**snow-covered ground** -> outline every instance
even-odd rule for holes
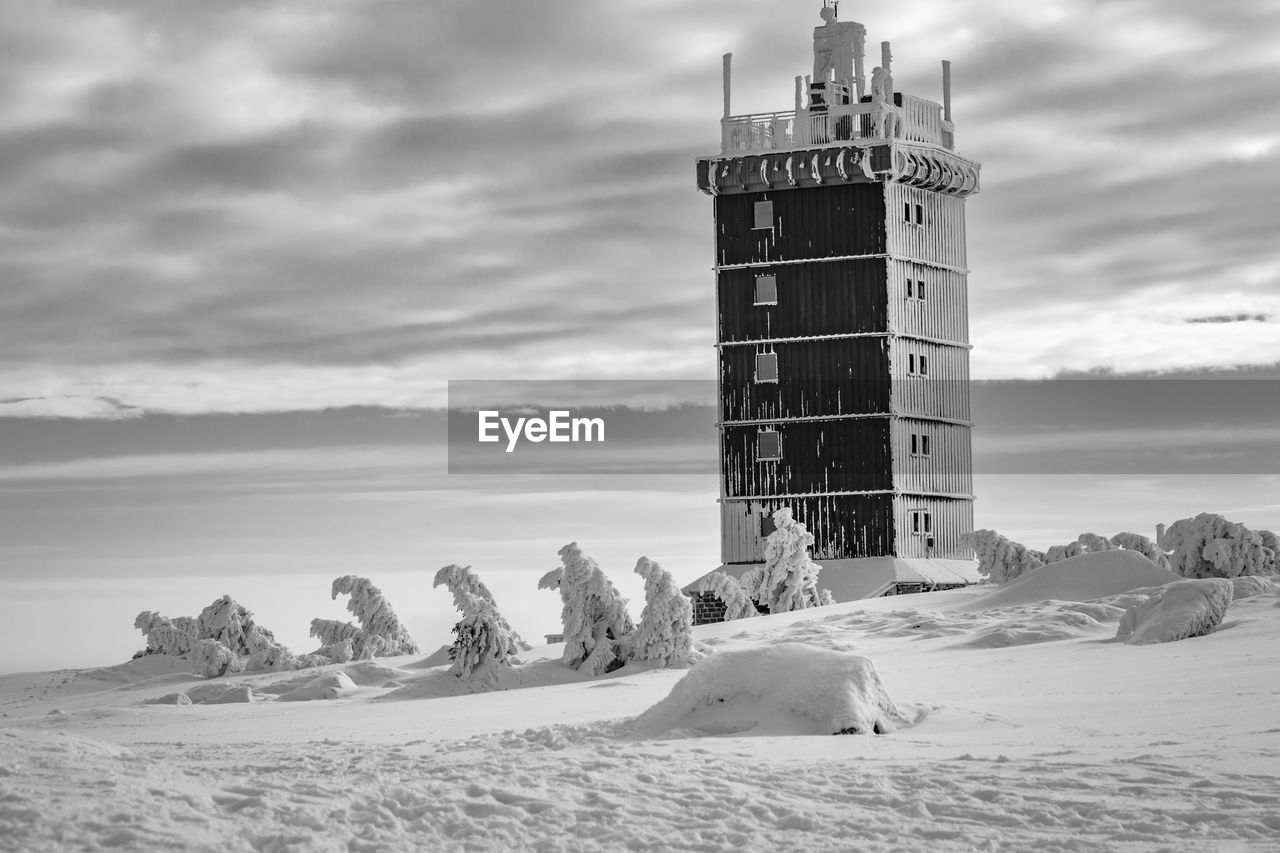
[[[296,850],[1027,850],[1278,850],[1280,843],[1280,595],[1272,589],[1234,602],[1216,633],[1175,643],[1133,647],[1113,640],[1130,588],[1161,582],[1163,576],[1112,560],[1053,565],[1010,585],[855,603],[697,628],[695,638],[718,653],[799,643],[869,657],[905,723],[888,734],[834,737],[772,703],[728,702],[719,721],[714,707],[675,729],[630,722],[669,694],[685,670],[621,671],[589,681],[559,665],[557,646],[536,649],[506,682],[520,689],[466,695],[444,669],[423,667],[419,656],[208,681],[191,676],[184,661],[155,655],[112,668],[5,676],[0,685],[0,849],[22,851],[95,849]],[[195,705],[151,703],[182,691]]]

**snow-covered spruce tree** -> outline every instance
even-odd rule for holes
[[[191,659],[196,673],[209,678],[215,678],[223,675],[242,671],[244,667],[244,660],[220,641],[210,638],[205,638],[197,641],[193,648]]]
[[[147,645],[141,654],[162,654],[182,657],[189,654],[196,640],[194,620],[190,617],[179,617],[172,620],[154,611],[143,611],[135,618],[135,627],[145,635]]]
[[[565,647],[562,659],[566,666],[596,675],[610,671],[622,665],[622,650],[634,631],[634,626],[626,608],[626,602],[594,561],[584,555],[576,542],[565,546],[558,552],[563,566],[548,573],[539,581],[539,589],[559,589],[561,596]]]
[[[1175,573],[1187,578],[1235,577],[1265,574],[1270,561],[1270,552],[1263,544],[1262,536],[1241,524],[1233,523],[1219,515],[1204,512],[1194,518],[1178,520],[1165,531],[1162,546],[1172,552],[1169,557],[1170,567]]]
[[[1077,540],[1084,549],[1085,553],[1094,553],[1112,550],[1116,548],[1109,538],[1091,533],[1081,533]]]
[[[462,614],[462,618],[453,628],[455,639],[449,653],[453,663],[451,673],[466,681],[478,672],[493,673],[497,667],[510,667],[514,653],[518,650],[516,637],[508,624],[497,612],[491,599],[464,590],[455,593],[455,602]]]
[[[433,588],[443,585],[447,586],[454,598],[455,606],[465,615],[467,611],[462,598],[463,594],[469,594],[488,602],[493,616],[497,621],[503,634],[511,638],[512,646],[508,653],[514,654],[521,650],[527,650],[531,648],[498,612],[496,602],[492,594],[469,567],[463,567],[453,564],[440,569],[434,579]]]
[[[1041,567],[1044,563],[1021,544],[1008,539],[992,530],[980,530],[964,534],[962,542],[975,550],[979,563],[978,571],[979,575],[997,584],[1004,584],[1025,573]]]
[[[1264,570],[1265,574],[1273,574],[1280,573],[1280,537],[1275,532],[1268,530],[1261,530],[1257,532],[1261,539],[1264,548],[1269,552],[1270,556]]]
[[[775,528],[766,541],[764,565],[758,576],[752,578],[752,586],[746,588],[749,595],[772,613],[790,612],[832,603],[829,591],[818,591],[817,580],[821,567],[810,559],[808,551],[815,539],[803,524],[795,520],[791,508],[780,508],[773,513]]]
[[[364,635],[357,650],[357,657],[364,659],[367,654],[381,656],[419,654],[419,648],[401,623],[383,594],[369,579],[347,574],[334,580],[332,586],[332,598],[336,600],[339,594],[348,594],[347,608],[359,621]],[[372,636],[382,637],[381,651],[370,651],[374,645]]]
[[[703,594],[710,593],[720,600],[725,606],[724,622],[757,616],[759,613],[754,603],[740,582],[724,572],[716,572],[702,578],[695,588],[696,592]]]
[[[1053,546],[1041,555],[1037,552],[1027,549],[1027,553],[1031,559],[1037,560],[1046,565],[1066,560],[1087,553],[1085,548],[1078,540],[1064,545]]]
[[[1111,537],[1111,544],[1119,549],[1135,551],[1143,555],[1162,568],[1169,569],[1170,565],[1168,556],[1150,539],[1140,534],[1129,532],[1123,532]]]
[[[688,664],[692,658],[692,635],[693,609],[689,598],[682,593],[669,573],[654,561],[641,556],[634,571],[644,579],[646,603],[642,613],[640,623],[631,641],[628,658],[639,661],[656,661],[667,667]]]

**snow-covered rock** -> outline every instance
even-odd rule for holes
[[[1177,581],[1161,588],[1145,602],[1134,606],[1122,616],[1116,637],[1132,645],[1141,645],[1176,641],[1205,635],[1216,629],[1221,623],[1233,599],[1233,584],[1229,579],[1213,578]]]
[[[698,663],[674,686],[668,696],[634,719],[631,730],[649,736],[689,730],[701,734],[725,734],[751,731],[761,734],[881,734],[916,721],[891,700],[871,659],[800,643],[782,643],[766,647],[717,653]]]
[[[277,701],[285,702],[330,700],[354,694],[359,689],[345,672],[336,671],[322,674],[308,681],[304,684],[278,696]]]

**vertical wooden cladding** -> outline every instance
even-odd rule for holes
[[[719,340],[724,342],[888,331],[888,303],[885,284],[886,262],[883,258],[860,260],[756,267],[745,269],[724,270],[718,273]],[[767,275],[777,277],[777,305],[755,305],[756,277]]]
[[[804,523],[815,539],[812,555],[815,561],[892,555],[895,537],[893,496],[887,495],[830,496],[807,498],[786,497],[768,501],[724,501],[721,511],[723,559],[728,564],[761,563],[764,559],[764,540],[760,535],[760,517],[782,507],[791,507],[798,521]]]
[[[973,463],[970,427],[942,422],[902,418],[892,421],[891,436],[894,458],[894,489],[906,493],[938,493],[952,495],[971,495],[973,490]],[[915,450],[923,449],[921,436],[928,436],[929,455],[913,454],[913,435],[917,436]]]
[[[716,196],[717,265],[739,265],[863,255],[884,254],[886,249],[884,188],[876,182],[797,189],[790,188],[760,192]],[[755,202],[772,201],[774,228],[754,229]]]
[[[894,498],[894,516],[897,533],[897,557],[913,558],[972,559],[972,550],[961,545],[960,536],[973,530],[973,502],[969,500],[957,500],[904,494]],[[931,513],[931,534],[916,534],[912,528],[911,513],[922,510]],[[931,535],[934,541],[933,548],[929,547],[928,540]]]
[[[966,237],[963,198],[943,195],[893,182],[884,185],[888,253],[894,257],[965,269],[967,265]],[[913,218],[918,205],[924,214],[924,223],[907,222],[906,211],[909,204]]]
[[[722,434],[723,470],[723,494],[728,498],[835,492],[891,490],[893,486],[891,427],[889,418],[788,422],[765,427],[755,426],[725,427]],[[780,435],[782,451],[780,461],[760,462],[757,453],[757,436],[762,429],[776,430]]]
[[[967,274],[909,261],[891,260],[887,262],[888,289],[887,313],[890,326],[897,334],[914,335],[963,344],[969,343],[967,283]],[[925,284],[925,299],[913,298],[921,281]]]
[[[720,351],[720,406],[722,421],[771,420],[853,414],[888,414],[890,397],[888,337],[868,337],[726,346]],[[777,353],[779,382],[774,383],[755,383],[756,354]]]
[[[935,344],[912,339],[894,337],[891,343],[891,357],[893,365],[892,404],[894,413],[966,421],[970,421],[969,350],[963,347]],[[918,370],[922,355],[927,361],[927,376],[911,376],[909,372],[913,356]]]

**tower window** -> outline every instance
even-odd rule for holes
[[[911,433],[911,456],[918,456],[927,457],[931,455],[930,448],[930,436],[926,434],[921,434]]]
[[[931,512],[924,510],[913,510],[910,515],[911,531],[913,535],[926,536],[932,534],[932,517]]]
[[[927,376],[929,373],[928,357],[924,355],[918,355],[911,352],[908,356],[908,375],[913,376]]]
[[[774,225],[773,201],[760,201],[754,203],[754,221],[753,230],[761,230],[772,229]]]
[[[761,276],[756,278],[755,295],[754,304],[758,306],[765,305],[775,305],[778,303],[777,294],[777,283],[776,276]]]
[[[908,223],[913,223],[913,208],[911,202],[904,202],[904,220]]]
[[[925,300],[925,292],[926,285],[925,281],[921,280],[916,283],[916,294],[915,298],[921,301]]]
[[[764,430],[758,433],[757,450],[757,460],[762,461],[777,461],[781,459],[781,449],[780,434],[774,430]]]
[[[919,375],[924,376],[929,376],[929,368],[928,359],[926,355],[921,355],[918,357],[919,371]]]
[[[760,383],[778,383],[778,362],[776,353],[757,353],[756,360],[755,382]]]
[[[776,530],[776,525],[771,512],[766,509],[762,511],[760,518],[760,534],[761,538],[766,538]]]
[[[927,433],[920,436],[921,440],[921,448],[920,452],[922,456],[928,457],[931,456],[930,437]]]
[[[915,224],[924,226],[925,222],[925,214],[923,204],[915,204]]]
[[[906,284],[906,294],[909,299],[914,298],[914,281],[910,279],[907,279]]]

